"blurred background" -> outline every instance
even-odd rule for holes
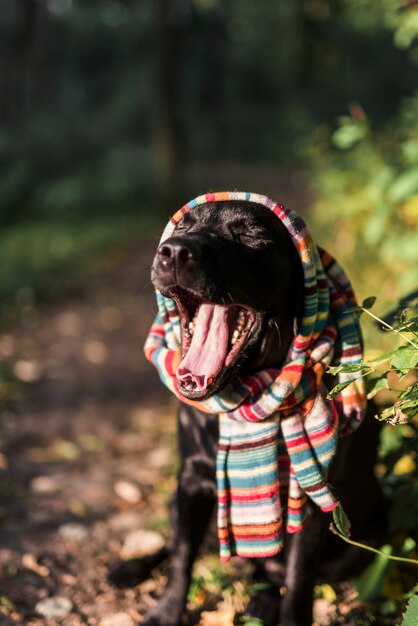
[[[175,484],[175,406],[142,357],[142,344],[155,310],[148,272],[159,235],[169,216],[183,203],[204,191],[236,188],[267,194],[302,213],[319,243],[333,252],[346,268],[360,297],[377,296],[376,313],[383,315],[418,286],[418,4],[411,0],[128,0],[0,0],[0,10],[0,512],[0,624],[60,623],[117,625],[115,614],[122,612],[127,625],[151,605],[165,578],[158,574],[139,594],[114,592],[105,582],[108,563],[156,546],[168,529],[166,506]],[[413,553],[418,521],[418,492],[416,428],[413,423],[400,428],[385,427],[379,469],[388,496],[392,498],[390,550]],[[416,569],[375,563],[373,584],[340,589],[324,586],[317,591],[317,624],[343,623],[343,613],[361,609],[361,624],[371,624],[370,609],[385,625],[396,622],[416,581]],[[190,598],[191,624],[200,623],[202,606],[218,612],[226,626],[248,591],[238,578],[207,557],[198,564]],[[393,348],[392,338],[365,324],[368,357]]]

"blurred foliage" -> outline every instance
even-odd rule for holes
[[[7,1],[0,17],[0,30],[3,61],[2,94],[0,105],[1,224],[33,216],[89,214],[129,207],[144,212],[143,194],[159,191],[161,127],[168,123],[161,99],[161,57],[169,44],[169,70],[172,89],[169,103],[176,128],[172,129],[184,160],[208,159],[273,160],[287,164],[299,160],[308,137],[318,124],[331,122],[345,107],[347,100],[360,100],[379,126],[396,111],[399,97],[410,93],[415,80],[415,59],[391,44],[393,20],[401,33],[410,32],[411,26],[397,16],[395,3],[386,0],[386,14],[371,0],[290,0],[255,3],[248,0],[110,0],[42,0],[32,3]],[[161,31],[159,10],[163,13],[163,27]],[[175,45],[166,42],[175,37]]]
[[[92,255],[102,249],[103,231],[113,218],[115,238],[121,242],[118,216],[130,221],[154,214],[202,190],[188,183],[189,166],[201,162],[256,161],[311,168],[311,157],[322,166],[316,177],[320,187],[318,207],[328,223],[343,224],[336,239],[351,255],[355,246],[359,267],[377,246],[386,288],[405,290],[414,280],[403,268],[417,260],[412,224],[418,202],[416,178],[418,150],[414,133],[417,126],[414,92],[418,56],[414,47],[417,11],[401,0],[384,0],[383,8],[372,0],[267,0],[261,4],[246,0],[69,0],[5,0],[0,17],[0,228],[5,228],[0,245],[1,299],[26,288],[53,295],[54,273],[72,271],[77,261],[77,245],[84,249],[90,237]],[[335,144],[350,150],[337,157],[324,147],[325,130],[351,101],[360,102],[373,122],[373,131],[358,107],[334,135]],[[85,221],[90,235],[75,236],[75,223],[83,231]],[[388,224],[398,243],[384,237]],[[400,132],[408,136],[403,149],[400,145]],[[361,277],[367,289],[371,270]],[[408,98],[398,115],[399,101]],[[344,228],[349,219],[357,225]]]
[[[0,267],[0,300],[3,304],[3,310],[11,306],[23,307],[34,300],[42,300],[54,298],[67,292],[71,289],[84,284],[95,275],[103,257],[113,251],[118,252],[122,245],[131,247],[136,244],[144,228],[144,220],[129,218],[121,216],[116,219],[109,216],[102,217],[98,222],[91,219],[83,221],[77,220],[68,221],[24,222],[17,227],[7,229],[0,233],[1,262]]]
[[[314,181],[319,197],[314,207],[316,227],[321,239],[351,271],[355,276],[359,294],[364,297],[372,291],[387,305],[416,287],[418,281],[418,95],[409,98],[402,103],[400,113],[379,133],[373,132],[361,106],[351,106],[351,115],[340,119],[340,125],[330,137],[337,150],[327,147],[328,137],[321,138],[312,151],[317,155],[316,161],[319,165]]]

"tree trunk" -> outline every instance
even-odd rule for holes
[[[8,36],[5,41],[3,49],[2,76],[0,86],[0,122],[11,123],[15,121],[21,107],[22,98],[24,94],[28,62],[36,27],[36,21],[39,5],[38,0],[9,0],[10,26]]]
[[[181,119],[179,98],[180,58],[180,53],[185,34],[185,21],[187,17],[183,11],[188,8],[189,2],[184,0],[157,0],[156,55],[156,97],[155,130],[157,164],[161,195],[165,197],[175,195],[177,190],[181,187],[186,155],[185,134]]]

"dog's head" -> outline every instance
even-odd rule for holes
[[[204,204],[187,212],[177,226],[172,236],[159,246],[152,267],[152,283],[162,294],[175,300],[181,321],[183,359],[177,371],[177,385],[180,393],[190,399],[203,400],[218,392],[234,374],[254,371],[266,367],[278,367],[284,360],[303,306],[303,271],[298,253],[286,229],[277,217],[264,206],[242,201],[228,201]]]

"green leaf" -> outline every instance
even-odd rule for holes
[[[417,397],[409,399],[400,401],[399,401],[394,404],[395,408],[399,408],[403,410],[412,409],[418,407],[418,397]]]
[[[381,377],[373,379],[369,381],[367,397],[369,399],[373,398],[380,390],[389,388],[388,381],[385,373]]]
[[[258,618],[250,616],[245,616],[245,615],[241,617],[240,622],[242,624],[245,626],[264,626],[264,621]]]
[[[398,349],[395,354],[391,361],[391,366],[398,370],[402,371],[414,369],[418,362],[418,350],[413,347],[414,346],[403,346]]]
[[[380,356],[370,360],[368,362],[371,366],[379,365],[387,361],[394,355],[397,353],[397,350],[393,350]]]
[[[391,186],[388,191],[389,196],[391,200],[397,202],[405,200],[410,196],[418,192],[418,167],[405,172],[396,178],[395,182]]]
[[[376,297],[374,296],[372,296],[367,298],[363,301],[362,306],[365,309],[371,309],[375,303],[376,301]]]
[[[362,372],[363,370],[367,370],[372,371],[373,369],[368,363],[363,362],[355,364],[343,364],[336,366],[329,366],[327,370],[331,375],[336,375],[340,373],[344,373],[348,374]]]
[[[363,124],[357,122],[349,122],[336,129],[332,136],[332,141],[335,146],[340,149],[348,149],[352,147],[366,136],[367,132],[367,127]]]
[[[349,520],[340,502],[337,507],[332,511],[333,520],[335,527],[338,531],[341,534],[348,539],[350,536],[350,531],[351,525]]]
[[[327,399],[331,400],[334,398],[342,391],[354,382],[354,380],[357,380],[363,377],[360,377],[355,379],[341,383],[337,384],[327,395]]]
[[[414,334],[418,334],[418,323],[415,321],[408,321],[398,326],[395,326],[396,330],[400,332],[410,332]]]
[[[405,612],[403,615],[403,620],[400,626],[416,626],[418,623],[418,595],[414,595],[409,601]]]
[[[388,557],[393,554],[393,547],[388,544],[381,546],[380,550],[385,554],[378,554],[368,568],[353,582],[359,591],[358,599],[364,602],[369,602],[375,600],[381,593],[383,589],[385,575],[387,571],[391,566],[391,563]]]
[[[410,386],[406,389],[400,394],[400,399],[403,400],[414,400],[418,398],[418,383],[414,383],[416,384]]]

